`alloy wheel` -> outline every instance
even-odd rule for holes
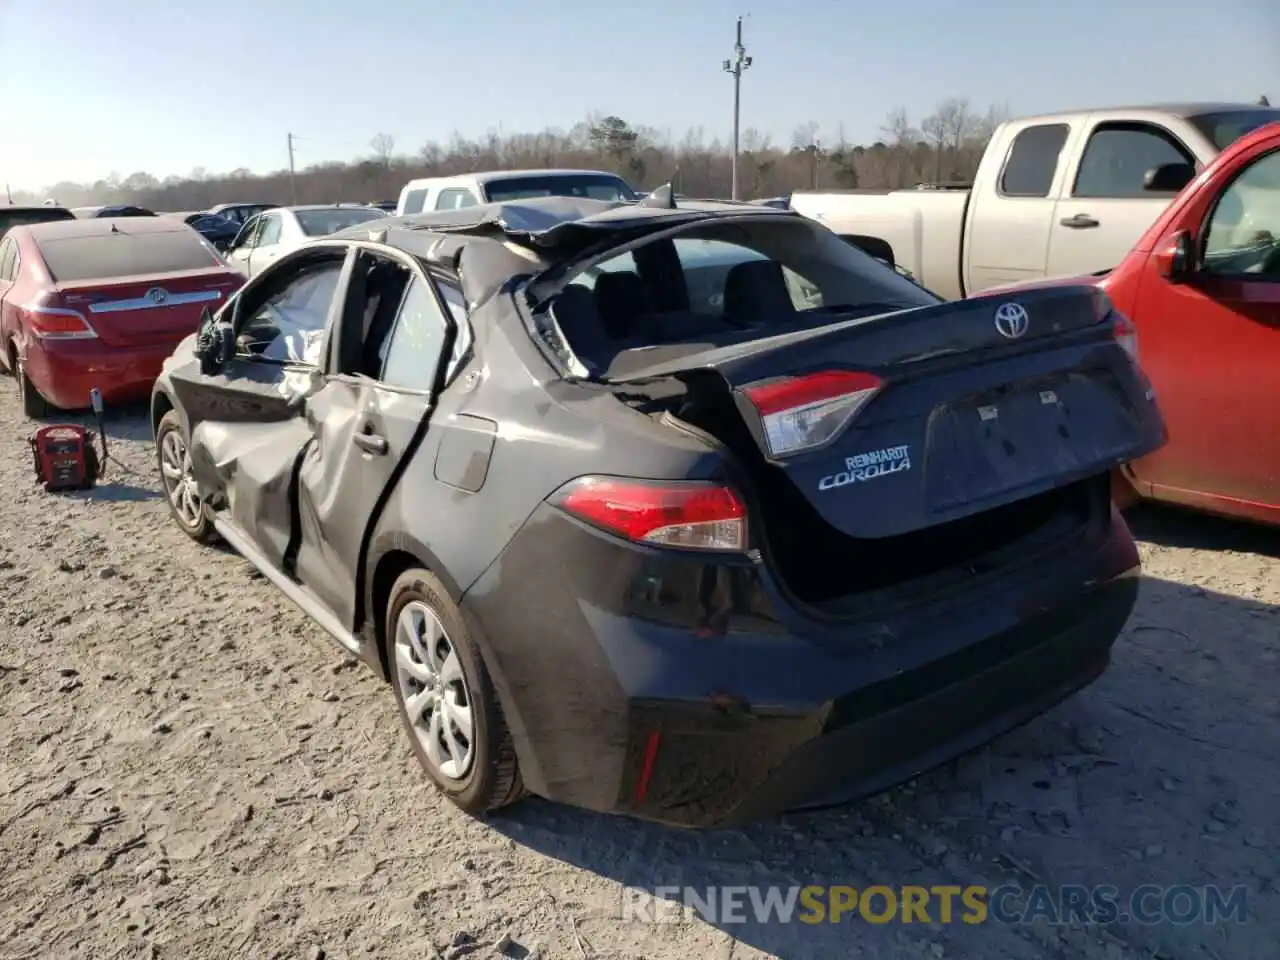
[[[176,513],[183,523],[191,527],[197,526],[201,518],[202,508],[197,492],[190,455],[180,431],[171,429],[165,432],[161,438],[160,453],[162,477],[166,493]]]
[[[438,617],[426,604],[415,600],[405,605],[397,620],[394,647],[396,687],[411,725],[435,773],[446,780],[459,781],[467,777],[474,759],[474,714],[471,695],[458,654]]]

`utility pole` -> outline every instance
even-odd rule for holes
[[[294,150],[294,136],[291,132],[287,134],[287,144],[289,163],[290,189],[291,191],[291,204],[295,206],[298,204],[296,182],[296,174]]]
[[[753,58],[746,56],[742,36],[743,17],[739,15],[736,26],[735,60],[724,60],[722,65],[725,72],[733,75],[734,83],[733,131],[732,162],[731,199],[739,200],[739,182],[738,171],[740,128],[740,94],[742,73],[752,66]]]
[[[10,185],[6,182],[5,188],[6,194],[7,203],[11,206],[13,202],[12,199],[12,195]]]

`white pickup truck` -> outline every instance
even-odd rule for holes
[[[1280,109],[1241,104],[1199,103],[1050,114],[1008,121],[997,128],[981,160],[972,185],[940,185],[890,191],[800,191],[791,196],[792,209],[817,220],[869,252],[910,271],[921,284],[943,298],[957,299],[997,286],[1049,277],[1105,273],[1118,264],[1184,185],[1229,144],[1251,130],[1280,119]]]
[[[429,211],[463,208],[483,204],[546,196],[576,197],[615,201],[632,201],[639,199],[632,187],[618,175],[602,171],[561,169],[535,169],[479,172],[445,177],[418,178],[403,186],[395,212],[396,217]]]

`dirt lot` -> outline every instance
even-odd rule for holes
[[[991,748],[867,804],[732,831],[682,832],[530,802],[488,824],[469,819],[439,801],[415,768],[386,687],[348,661],[237,556],[191,544],[169,522],[157,491],[145,424],[139,416],[115,421],[116,453],[128,469],[91,496],[55,497],[35,492],[12,384],[0,382],[0,720],[0,958],[428,958],[433,957],[662,958],[853,957],[918,958],[1273,958],[1280,938],[1280,700],[1280,538],[1273,533],[1161,512],[1138,517],[1148,580],[1112,668],[1096,686]],[[697,919],[659,925],[620,920],[623,886],[739,884],[999,884],[1112,884],[1126,892],[1144,883],[1248,885],[1247,923],[1096,927],[725,923],[719,928]]]

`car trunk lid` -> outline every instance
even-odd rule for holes
[[[1017,299],[978,298],[824,326],[656,362],[623,372],[628,363],[614,364],[607,380],[626,384],[673,376],[703,390],[713,370],[751,436],[757,457],[784,474],[828,525],[848,536],[865,539],[896,536],[951,521],[1059,487],[1144,455],[1164,444],[1165,430],[1148,382],[1129,356],[1131,329],[1097,290],[1075,287],[1029,292]]]
[[[204,308],[216,311],[243,282],[243,277],[226,267],[214,267],[204,270],[60,283],[56,288],[66,308],[77,311],[86,319],[103,343],[112,346],[149,346],[178,341],[196,330]]]

